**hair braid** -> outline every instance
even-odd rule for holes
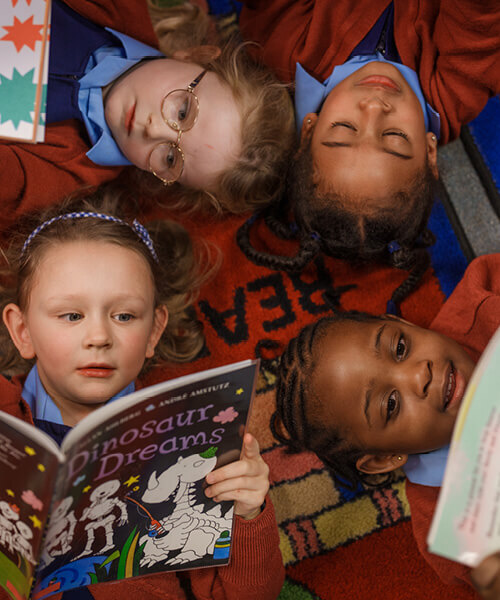
[[[325,426],[321,412],[322,398],[317,398],[311,386],[317,362],[317,346],[333,324],[347,320],[362,322],[384,319],[370,314],[352,311],[323,318],[303,328],[298,335],[289,342],[282,355],[278,371],[276,398],[276,409],[271,418],[271,430],[275,438],[287,447],[288,452],[298,452],[302,450],[309,450],[315,453],[331,471],[333,477],[340,485],[354,489],[359,484],[377,485],[387,482],[387,477],[382,481],[373,482],[366,475],[359,472],[356,466],[356,460],[366,452],[362,448],[349,445],[340,431],[331,426]]]
[[[237,243],[244,254],[255,264],[277,270],[283,270],[289,272],[296,272],[301,270],[320,252],[320,244],[319,240],[312,236],[307,234],[301,236],[299,250],[296,255],[291,257],[279,255],[275,255],[265,252],[256,250],[251,244],[249,235],[250,229],[255,219],[254,215],[239,227],[236,236]]]

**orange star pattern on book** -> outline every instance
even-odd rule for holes
[[[43,40],[42,32],[43,24],[33,24],[33,15],[22,22],[15,15],[13,25],[3,25],[3,28],[9,32],[0,39],[4,41],[10,41],[14,43],[18,53],[21,50],[23,46],[28,46],[31,50],[35,50],[35,42]]]

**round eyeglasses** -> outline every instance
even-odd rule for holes
[[[166,124],[173,130],[177,132],[177,138],[175,142],[161,142],[154,147],[149,156],[149,170],[166,185],[170,185],[177,181],[182,174],[184,166],[184,154],[179,144],[183,132],[190,130],[197,121],[199,110],[199,99],[193,91],[203,78],[207,71],[203,70],[186,89],[174,89],[163,98],[161,105],[161,114]]]

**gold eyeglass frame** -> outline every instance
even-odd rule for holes
[[[182,175],[184,167],[184,154],[180,146],[180,140],[183,132],[188,131],[195,125],[198,119],[199,111],[199,100],[194,91],[194,90],[208,71],[205,69],[184,89],[174,89],[165,95],[161,103],[161,114],[164,121],[172,130],[177,132],[177,140],[174,142],[160,142],[153,147],[148,157],[148,167],[150,172],[161,181],[162,181],[165,186],[169,186],[176,182]],[[176,92],[187,92],[191,94],[195,100],[196,114],[192,124],[187,129],[181,129],[178,123],[174,122],[176,126],[168,122],[163,113],[163,108],[168,96]],[[179,174],[175,179],[167,180],[157,174],[151,166],[151,157],[153,153],[158,147],[164,145],[170,148],[175,148],[180,154],[182,161],[182,166]]]

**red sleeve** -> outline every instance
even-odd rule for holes
[[[80,123],[73,120],[47,125],[45,142],[38,144],[19,143],[5,140],[0,143],[0,161],[2,172],[2,184],[0,188],[0,230],[4,231],[6,227],[10,226],[21,214],[57,203],[66,195],[86,185],[95,186],[115,178],[121,171],[122,167],[103,167],[95,164],[86,157],[89,147],[84,140],[85,133]]]
[[[284,82],[291,82],[294,78],[296,62],[300,62],[303,67],[320,80],[328,76],[335,65],[345,62],[353,49],[369,31],[388,4],[390,0],[371,0],[357,3],[326,0],[246,0],[239,19],[241,30],[245,38],[256,42],[260,45],[255,52]]]
[[[491,338],[500,325],[500,253],[479,256],[473,260],[468,267],[461,281],[445,303],[432,323],[430,328],[452,338],[464,347],[476,362]]]
[[[428,552],[427,547],[427,537],[439,494],[440,488],[420,485],[412,483],[406,479],[406,494],[410,505],[412,526],[415,539],[420,552],[424,558],[437,573],[445,583],[458,585],[462,587],[472,588],[472,584],[469,577],[470,569],[462,564],[455,562]]]
[[[496,0],[442,0],[438,2],[409,3],[404,0],[396,0],[395,5],[395,34],[397,46],[404,64],[416,70],[425,96],[430,103],[441,115],[441,144],[446,143],[459,135],[461,125],[467,123],[477,116],[491,96],[500,92],[500,3]],[[415,31],[415,35],[408,35],[409,28]]]
[[[158,41],[154,32],[147,7],[147,0],[129,0],[125,3],[121,0],[63,0],[67,5],[80,14],[91,21],[103,27],[110,27],[151,46],[157,47]]]
[[[189,572],[193,594],[197,600],[275,600],[278,596],[284,581],[284,568],[279,547],[279,536],[274,509],[268,495],[265,508],[259,516],[249,522],[237,516],[233,530],[233,542],[230,565],[216,569],[197,569]]]

